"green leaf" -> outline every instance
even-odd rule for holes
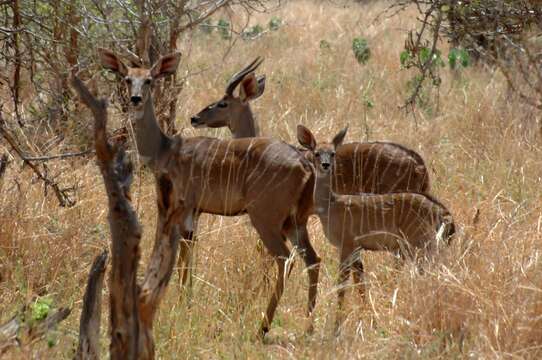
[[[353,39],[352,44],[352,49],[355,57],[359,64],[365,64],[367,63],[369,59],[371,54],[368,42],[366,39],[359,37]]]
[[[248,28],[243,31],[242,36],[245,39],[251,39],[256,37],[264,31],[262,30],[264,30],[262,26],[258,24]]]
[[[467,50],[465,49],[461,49],[459,58],[460,56],[461,65],[464,67],[468,67],[470,64],[470,56]]]
[[[35,321],[39,321],[45,319],[48,315],[52,307],[53,302],[52,298],[48,297],[39,297],[31,306],[31,318]]]
[[[431,54],[431,50],[430,49],[426,47],[422,47],[420,50],[419,55],[420,60],[422,64],[424,64],[428,62],[430,58]]]
[[[218,30],[221,35],[223,39],[227,39],[231,38],[231,35],[230,24],[227,20],[223,19],[219,19],[217,26]]]
[[[279,29],[282,24],[282,20],[279,17],[273,16],[269,22],[268,26],[270,30],[275,31]]]
[[[406,63],[411,60],[411,55],[409,51],[405,50],[400,53],[400,62],[402,67],[406,66]]]
[[[460,64],[463,67],[468,67],[470,64],[470,56],[467,50],[463,48],[460,49],[456,48],[452,48],[449,53],[448,56],[448,61],[451,68],[454,69]]]
[[[455,69],[457,65],[457,61],[459,56],[459,52],[458,49],[454,48],[452,48],[449,53],[448,56],[448,62],[451,69]]]

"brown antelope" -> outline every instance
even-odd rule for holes
[[[316,174],[316,183],[314,193],[314,206],[327,238],[340,252],[340,258],[337,327],[341,321],[341,312],[345,291],[345,284],[351,271],[363,294],[363,267],[360,257],[360,250],[384,250],[397,253],[402,256],[413,256],[420,250],[430,255],[441,238],[446,244],[455,231],[453,219],[446,207],[428,195],[410,192],[404,193],[379,194],[340,195],[332,191],[331,184],[337,150],[342,143],[347,131],[347,127],[339,132],[330,143],[317,143],[311,131],[302,125],[297,126],[297,135],[299,143],[310,151]]]
[[[127,86],[130,98],[138,152],[154,173],[157,185],[158,221],[155,248],[168,239],[162,234],[167,225],[175,224],[181,237],[180,263],[187,264],[191,240],[200,212],[228,216],[247,214],[265,246],[276,261],[278,268],[278,276],[273,294],[270,299],[260,329],[263,336],[268,330],[283,291],[287,262],[291,252],[285,243],[286,237],[298,247],[308,269],[309,284],[308,309],[309,315],[315,307],[320,259],[310,244],[306,224],[311,211],[314,176],[311,165],[298,150],[283,142],[264,138],[251,138],[228,140],[203,137],[187,138],[166,136],[156,121],[151,93],[153,84],[159,77],[175,73],[181,54],[174,54],[163,57],[150,69],[127,67],[112,51],[100,50],[101,60],[104,67],[120,75]]]
[[[414,151],[396,143],[386,142],[355,142],[342,145],[337,151],[333,189],[338,193],[344,194],[371,193],[385,193],[403,191],[411,191],[427,193],[430,191],[429,174],[422,157]],[[232,77],[227,86],[225,95],[218,101],[209,105],[191,118],[191,125],[197,128],[208,127],[213,128],[228,127],[232,134],[233,138],[252,137],[260,136],[259,128],[250,108],[250,102],[262,95],[265,89],[265,76],[256,77],[254,73],[263,60],[258,57],[250,64]],[[239,96],[234,95],[235,88],[239,86]]]

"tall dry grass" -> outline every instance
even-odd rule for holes
[[[194,283],[190,293],[181,291],[174,276],[154,328],[159,358],[539,358],[542,354],[542,214],[540,116],[509,94],[502,76],[480,68],[469,68],[454,76],[445,70],[439,100],[416,112],[416,119],[398,108],[406,94],[406,83],[413,74],[399,69],[399,57],[406,29],[415,25],[414,11],[372,22],[388,3],[334,5],[328,2],[292,1],[274,14],[285,20],[287,25],[254,41],[236,43],[230,56],[221,64],[227,44],[217,36],[197,35],[184,41],[181,48],[190,56],[183,59],[181,73],[191,73],[210,66],[214,69],[189,78],[180,100],[178,125],[186,136],[201,134],[230,137],[226,130],[195,130],[188,127],[188,116],[222,95],[227,77],[259,54],[266,59],[260,71],[267,75],[267,92],[252,106],[264,134],[294,142],[295,126],[300,122],[316,130],[318,138],[327,138],[345,124],[350,124],[349,141],[385,139],[405,144],[422,153],[431,171],[434,192],[452,211],[461,230],[451,245],[422,276],[407,265],[397,268],[391,254],[363,253],[369,292],[363,303],[354,291],[348,293],[348,316],[342,336],[335,338],[332,332],[336,297],[337,253],[326,241],[316,218],[309,223],[312,242],[323,260],[314,335],[303,336],[307,281],[299,258],[288,282],[267,344],[261,344],[254,336],[269,293],[263,279],[267,266],[256,251],[256,234],[249,226],[247,217],[228,218],[201,216]],[[93,257],[109,244],[104,189],[96,166],[91,160],[63,167],[63,179],[79,183],[78,204],[71,209],[60,209],[51,193],[44,199],[42,186],[33,180],[30,171],[12,163],[0,189],[0,321],[4,321],[37,295],[50,294],[57,305],[73,306],[73,313],[52,338],[56,345],[49,349],[45,341],[11,352],[8,357],[70,358],[76,340],[83,288]],[[143,172],[134,185],[134,199],[144,226],[143,260],[149,256],[155,220],[153,176]],[[368,38],[373,56],[366,66],[357,65],[351,51],[351,39],[358,34]],[[267,23],[271,15],[256,15],[251,22]],[[107,350],[106,325],[102,328],[103,350]],[[330,42],[330,49],[320,49],[321,39]],[[373,108],[366,107],[366,98],[375,103]],[[480,212],[477,222],[472,221],[478,208]]]

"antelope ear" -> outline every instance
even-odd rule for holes
[[[126,66],[120,59],[116,54],[109,50],[101,48],[98,48],[98,52],[100,57],[101,63],[103,67],[123,76],[127,76],[128,70]]]
[[[348,128],[348,126],[346,126],[346,127],[336,134],[332,141],[333,144],[335,148],[336,148],[342,144],[346,135]]]
[[[243,103],[254,100],[263,94],[265,87],[265,76],[257,78],[256,77],[253,72],[244,77],[240,84],[239,93],[239,97]]]
[[[264,93],[265,89],[265,85],[266,77],[265,75],[260,75],[262,76],[257,77],[258,88],[255,97],[252,99],[255,99],[259,97]]]
[[[167,75],[171,75],[175,74],[181,57],[181,52],[177,52],[162,57],[155,63],[151,69],[151,74],[153,78],[157,79]]]
[[[302,125],[298,125],[297,128],[297,137],[298,141],[301,145],[309,150],[314,151],[316,147],[316,141],[312,133],[309,129]]]

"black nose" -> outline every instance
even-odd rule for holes
[[[198,125],[199,123],[200,117],[196,115],[197,116],[192,116],[191,119],[191,124],[194,125]]]
[[[331,164],[329,163],[322,163],[321,165],[324,170],[328,170],[329,169]]]
[[[139,96],[131,96],[130,101],[131,99],[131,101],[134,105],[138,105],[142,100],[143,99]]]

